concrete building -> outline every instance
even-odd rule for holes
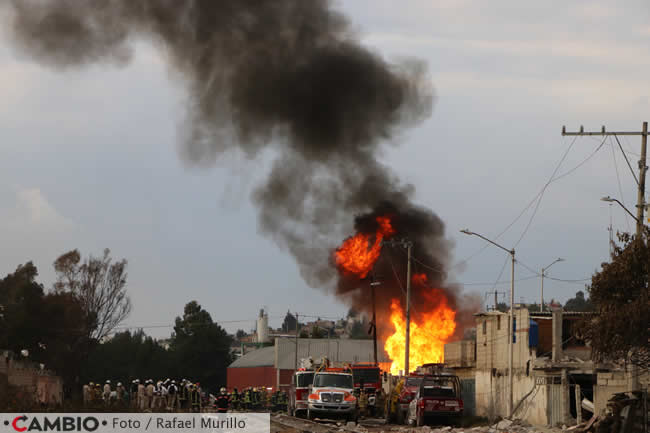
[[[574,325],[588,313],[564,312],[560,309],[555,309],[551,312],[538,312],[530,313],[524,308],[516,308],[514,312],[513,377],[513,392],[514,414],[508,414],[509,390],[508,363],[508,314],[495,311],[477,314],[476,367],[475,376],[476,392],[476,414],[490,418],[509,417],[524,419],[534,425],[572,425],[582,413],[581,400],[593,401],[595,413],[603,413],[608,400],[614,393],[628,390],[629,373],[617,365],[595,364],[591,361],[591,350],[585,342],[578,340],[573,331]],[[647,379],[644,375],[641,381],[647,390]]]
[[[0,357],[0,407],[5,407],[9,403],[8,399],[11,395],[12,399],[24,405],[35,404],[50,407],[62,404],[63,398],[63,384],[62,379],[49,370],[44,369],[42,365],[27,361],[13,359],[9,352],[3,352]],[[13,392],[9,391],[11,386]]]
[[[232,363],[227,370],[227,387],[240,389],[250,386],[262,386],[277,389],[287,389],[290,385],[295,366],[296,354],[296,338],[275,338],[274,345],[257,349],[246,354]],[[299,338],[298,343],[298,359],[312,357],[315,361],[325,356],[333,363],[373,362],[373,340],[331,339],[319,339]],[[384,363],[391,362],[380,352],[378,361]]]

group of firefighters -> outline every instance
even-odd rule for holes
[[[223,387],[222,392],[217,398],[216,404],[219,405],[219,400],[221,397],[223,407],[227,401],[227,409],[239,411],[286,411],[288,402],[287,395],[284,391],[279,390],[272,392],[268,389],[264,387],[249,387],[244,389],[240,392],[235,388],[228,394]],[[224,398],[224,392],[227,398]]]
[[[221,388],[218,396],[207,396],[202,391],[199,383],[194,383],[185,379],[178,381],[169,379],[155,382],[151,379],[143,381],[135,378],[128,389],[119,381],[114,388],[110,380],[106,380],[104,384],[90,382],[83,386],[83,402],[86,407],[102,407],[129,408],[136,411],[167,412],[199,412],[211,406],[219,412],[234,411],[287,411],[287,394],[283,391],[270,392],[266,387],[249,387],[239,392],[235,387],[229,394],[225,388]]]
[[[120,382],[113,388],[110,380],[106,380],[103,386],[99,383],[91,382],[83,386],[83,398],[84,406],[99,406],[99,405],[124,408],[129,407],[133,410],[146,411],[167,411],[171,412],[184,411],[200,412],[203,406],[205,397],[198,383],[194,383],[185,379],[178,381],[169,379],[155,382],[151,379],[143,381],[135,378],[128,389]]]

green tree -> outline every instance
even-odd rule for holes
[[[575,296],[567,301],[564,306],[564,310],[567,311],[586,312],[593,311],[593,306],[590,300],[585,298],[585,295],[583,291],[578,291]]]
[[[210,314],[195,301],[192,301],[185,306],[183,316],[176,319],[170,348],[174,353],[178,375],[190,375],[208,389],[215,390],[226,384],[226,368],[232,361],[230,350],[232,339],[223,328],[213,322]]]
[[[582,330],[591,343],[593,356],[597,360],[623,358],[639,365],[643,368],[650,368],[650,350],[648,346],[650,339],[650,328],[647,321],[650,316],[650,290],[649,286],[650,258],[650,250],[647,243],[647,236],[637,240],[631,234],[618,234],[622,245],[617,245],[614,249],[611,262],[602,264],[602,270],[593,276],[591,284],[587,289],[596,314],[585,321]]]
[[[241,341],[243,337],[244,338],[247,335],[245,331],[241,329],[238,329],[236,333],[235,337],[237,341]]]
[[[322,329],[317,326],[313,326],[311,330],[311,338],[319,339],[324,338],[328,335]]]

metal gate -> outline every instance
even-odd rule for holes
[[[464,409],[464,414],[468,416],[475,416],[476,412],[475,387],[475,379],[460,379],[461,387],[461,397],[463,401]]]
[[[548,394],[547,416],[549,425],[554,426],[561,425],[565,421],[563,418],[563,406],[564,398],[563,394],[564,390],[562,384],[552,384],[548,385],[547,384]]]

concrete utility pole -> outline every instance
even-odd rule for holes
[[[513,387],[514,383],[513,376],[514,332],[513,334],[514,326],[514,285],[515,263],[515,252],[514,248],[510,250],[483,236],[467,229],[464,229],[460,232],[469,235],[475,235],[505,251],[511,255],[511,279],[510,304],[508,334],[509,357],[508,360],[509,392],[508,416],[512,415],[514,407],[513,396]]]
[[[412,244],[409,240],[407,243],[407,272],[406,291],[407,289],[406,298],[406,325],[405,348],[405,375],[408,375],[410,371],[409,369],[410,341],[410,308],[411,286],[411,260]]]
[[[382,284],[379,282],[374,280],[374,275],[372,279],[373,280],[370,284],[371,290],[372,303],[373,313],[372,319],[373,323],[373,351],[374,361],[375,365],[378,365],[377,344],[377,328],[376,307],[375,286]]]
[[[406,305],[405,318],[406,322],[405,339],[405,369],[404,374],[408,376],[409,370],[410,338],[410,302],[411,280],[411,266],[412,244],[411,240],[405,239],[398,240],[392,239],[387,241],[382,241],[382,245],[388,245],[393,246],[400,245],[407,248],[407,269],[406,292]]]
[[[644,213],[646,204],[644,199],[645,193],[645,183],[647,170],[646,161],[646,154],[648,131],[648,121],[642,123],[642,131],[608,132],[603,125],[601,131],[591,132],[585,132],[581,125],[579,132],[567,132],[565,126],[562,127],[562,136],[614,136],[620,146],[618,139],[618,135],[635,136],[641,136],[641,154],[638,162],[639,174],[638,182],[637,207],[636,217],[632,216],[636,219],[636,235],[637,239],[641,238],[644,225]],[[613,199],[610,201],[618,201]]]
[[[295,328],[295,368],[294,373],[299,370],[298,369],[298,343],[299,333],[298,326],[299,322],[298,318],[299,316],[297,312],[295,316],[296,321]]]
[[[545,271],[549,269],[552,265],[558,262],[564,261],[564,259],[560,258],[558,258],[546,267],[541,269],[541,295],[540,308],[540,312],[543,312],[544,302],[544,281]]]

